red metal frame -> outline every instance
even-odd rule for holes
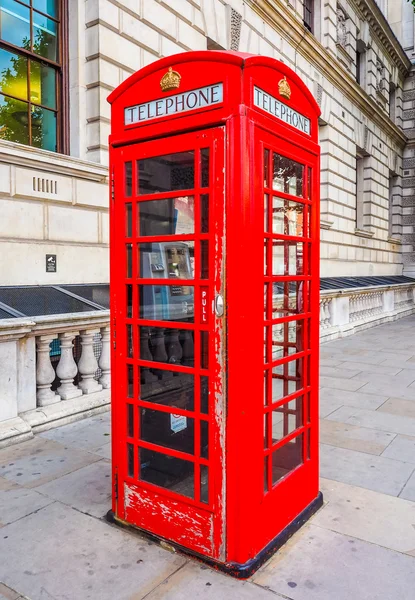
[[[273,59],[233,53],[207,51],[187,53],[163,59],[137,72],[112,93],[111,171],[115,198],[111,201],[111,302],[113,337],[113,476],[117,491],[112,504],[116,517],[221,563],[243,565],[251,561],[317,499],[318,491],[319,166],[317,136],[319,108],[303,82],[287,66]],[[131,203],[134,224],[139,203],[148,199],[176,197],[178,192],[125,197],[123,183],[125,162],[133,162],[132,181],[136,182],[136,159],[192,150],[197,153],[204,147],[211,147],[209,234],[182,235],[176,239],[195,241],[195,280],[157,280],[157,285],[193,285],[196,293],[194,324],[139,320],[137,312],[127,319],[126,308],[126,284],[133,287],[133,307],[138,308],[138,284],[155,284],[155,279],[138,279],[136,245],[141,242],[166,241],[172,237],[124,237],[125,203]],[[195,419],[195,423],[209,419],[209,461],[199,455],[200,429],[195,427],[195,452],[192,458],[177,450],[162,448],[164,454],[193,461],[197,480],[201,466],[209,465],[209,505],[202,502],[197,491],[193,499],[140,480],[135,457],[134,476],[128,476],[126,444],[156,450],[154,444],[140,439],[137,425],[132,437],[127,435],[127,405],[132,405],[137,424],[139,407],[172,413],[171,408],[141,399],[136,376],[134,398],[128,400],[126,370],[126,365],[159,368],[195,375],[195,399],[200,393],[199,375],[210,375],[210,416],[202,414],[197,400],[193,411],[175,407],[173,413]],[[223,82],[223,102],[217,105],[143,123],[123,126],[124,107],[161,98],[160,80],[170,65],[181,74],[180,92]],[[195,358],[200,356],[200,332],[209,331],[209,369],[157,363],[139,358],[138,325],[195,331]],[[310,136],[254,106],[252,98],[255,85],[311,120]],[[305,166],[300,197],[274,189],[271,180],[272,152]],[[300,435],[303,440],[299,465],[273,484],[271,457],[275,451],[290,453]],[[209,240],[209,280],[199,279],[200,242]],[[272,273],[273,248],[285,248],[284,273]],[[272,233],[273,197],[280,201],[283,231]],[[201,194],[196,160],[196,187],[179,193],[195,195],[195,223],[199,223],[199,198]],[[273,438],[271,420],[276,411],[282,415],[283,439]],[[208,323],[200,321],[200,290],[208,290]],[[305,381],[300,390],[288,370],[288,364],[295,359],[303,362],[296,375]],[[280,378],[272,371],[281,367],[283,398],[271,399],[271,388]],[[220,292],[225,298],[225,315],[219,318],[214,315],[213,300]],[[125,278],[125,244],[134,248],[131,277]],[[127,357],[126,324],[134,328],[134,358]],[[301,273],[289,271],[289,245],[302,263]],[[291,99],[281,98],[278,84],[284,76],[291,85]],[[283,311],[274,306],[273,285],[283,290]],[[290,285],[297,290],[295,312],[289,310]],[[289,209],[298,208],[294,221],[295,232],[289,231]],[[264,363],[264,326],[268,332],[266,344],[269,359]],[[268,179],[264,184],[264,153],[267,149]],[[290,325],[295,323],[295,340],[287,341]],[[271,340],[273,325],[281,330],[278,341]],[[268,199],[267,226],[264,221],[264,194]],[[264,405],[264,372],[268,380],[268,394]],[[265,240],[268,271],[263,269]],[[272,350],[282,353],[272,361]],[[264,288],[268,303],[264,313]],[[296,399],[296,409],[287,404]]]

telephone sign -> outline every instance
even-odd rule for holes
[[[141,69],[110,94],[111,111],[110,164],[113,192],[111,207],[111,320],[116,346],[112,351],[113,504],[108,517],[136,527],[235,576],[245,578],[255,571],[323,502],[318,486],[319,220],[319,149],[317,136],[319,107],[302,80],[290,68],[275,59],[232,52],[200,51],[163,58]]]

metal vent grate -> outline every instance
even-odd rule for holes
[[[104,308],[109,309],[109,284],[96,284],[94,285],[64,285],[60,286],[61,288],[79,296],[100,305]]]
[[[10,306],[16,310],[27,316],[33,316],[57,314],[92,311],[96,309],[78,299],[68,295],[52,287],[0,287],[0,302]]]

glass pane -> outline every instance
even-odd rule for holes
[[[266,449],[268,446],[268,413],[264,414],[264,448]]]
[[[303,416],[302,407],[303,397],[301,396],[275,409],[272,413],[272,441],[274,443],[289,435],[294,431],[303,425]]]
[[[139,277],[158,279],[194,279],[194,242],[180,242],[158,242],[138,244],[139,260]]]
[[[304,246],[303,242],[299,242],[277,241],[273,240],[272,275],[302,275],[304,266],[303,263],[303,258]]]
[[[0,0],[0,35],[1,39],[14,45],[30,51],[30,9],[13,0]]]
[[[274,153],[273,158],[273,189],[282,192],[300,197],[303,197],[303,178],[304,166],[294,161]]]
[[[127,285],[127,318],[132,318],[133,314],[133,294],[132,285]]]
[[[268,466],[269,458],[267,455],[264,460],[264,491],[265,493],[268,492]]]
[[[44,105],[54,109],[56,108],[56,77],[54,69],[46,65],[33,61],[30,62],[30,100],[35,103]]]
[[[296,320],[272,325],[272,360],[274,361],[285,356],[299,352],[300,352],[304,349],[303,340],[303,330],[304,320]]]
[[[269,187],[269,151],[268,149],[264,149],[264,187]]]
[[[282,365],[277,366],[272,369],[272,401],[275,402],[303,388],[303,359],[290,361]]]
[[[201,401],[201,405],[200,409],[202,414],[208,414],[209,407],[208,404],[209,393],[208,382],[208,377],[206,376],[201,376],[200,379],[200,389]]]
[[[139,289],[140,318],[144,319],[153,320],[181,321],[194,322],[194,290],[193,286],[183,286],[173,285],[169,286],[155,285],[141,285]]]
[[[131,237],[132,235],[132,204],[127,202],[126,207],[126,237]]]
[[[4,140],[16,142],[24,144],[29,144],[28,109],[28,104],[8,97],[0,94],[0,138]]]
[[[273,197],[273,205],[272,232],[275,234],[280,234],[301,237],[304,235],[303,230],[303,225],[304,205],[294,201],[285,200],[277,197]]]
[[[127,444],[127,451],[128,471],[128,476],[133,478],[134,474],[134,446],[131,444]]]
[[[269,305],[268,298],[268,294],[269,284],[264,284],[264,320],[268,319],[268,303]]]
[[[134,369],[133,365],[127,365],[127,394],[129,398],[134,398]]]
[[[200,456],[207,459],[208,457],[209,452],[208,435],[209,426],[207,421],[200,421],[201,432],[200,433]]]
[[[283,282],[273,282],[273,301],[272,318],[275,319],[292,314],[299,314],[306,311],[308,306],[303,304],[307,299],[306,295],[307,283],[303,281],[287,281]]]
[[[149,158],[138,161],[138,182],[139,194],[148,194],[179,190],[190,189],[194,189],[194,152],[190,151]]]
[[[200,331],[200,344],[201,356],[200,365],[202,369],[208,369],[209,365],[209,332],[205,331]]]
[[[272,483],[274,484],[285,476],[290,472],[303,463],[303,434],[301,434],[272,453]]]
[[[208,467],[204,465],[200,465],[200,502],[208,504]]]
[[[128,197],[132,196],[132,162],[130,161],[125,163],[124,167],[125,187],[125,196]]]
[[[209,279],[209,244],[208,240],[202,240],[200,243],[200,252],[201,270],[200,275],[201,279]]]
[[[127,357],[132,358],[133,356],[134,351],[133,332],[133,326],[131,325],[127,325]]]
[[[269,207],[269,196],[270,195],[266,194],[264,196],[264,231],[267,232],[269,231],[268,215]]]
[[[137,215],[139,227],[138,228],[140,236],[150,236],[190,234],[194,233],[194,196],[184,196],[182,197],[141,202],[137,204]]]
[[[38,10],[51,16],[58,19],[58,0],[32,0],[32,4],[33,8]]]
[[[269,400],[268,396],[269,392],[269,378],[268,376],[269,372],[267,369],[264,374],[264,405],[267,405]]]
[[[269,240],[265,239],[264,242],[264,274],[267,275],[268,273],[268,252]]]
[[[56,113],[49,110],[38,107],[32,107],[31,117],[32,131],[32,145],[36,147],[55,152],[57,151],[57,130]]]
[[[57,30],[57,23],[51,19],[33,10],[33,52],[41,56],[57,62],[59,58],[58,55]]]
[[[152,327],[139,327],[140,345],[140,359],[145,360],[166,363],[184,366],[194,366],[194,333],[190,330],[186,330]]]
[[[134,405],[128,404],[127,407],[127,435],[130,437],[134,437]]]
[[[127,244],[126,247],[126,277],[131,279],[132,275],[132,244]]]
[[[144,441],[172,449],[194,455],[194,419],[186,416],[176,414],[141,408],[140,411],[140,438]]]
[[[194,498],[194,467],[193,463],[157,452],[142,448],[139,450],[140,462],[140,476],[141,480],[169,489],[189,498]]]
[[[209,162],[210,148],[205,148],[200,150],[201,156],[201,162],[200,166],[201,172],[201,184],[200,182],[201,187],[209,187]]]
[[[27,66],[28,62],[26,58],[15,53],[10,52],[0,47],[0,92],[26,100],[28,99],[27,78]]]
[[[139,367],[140,383],[140,399],[147,402],[151,402],[171,407],[176,407],[185,410],[193,411],[194,407],[194,376],[190,374],[174,372],[166,369],[153,368],[151,369]]]
[[[206,193],[200,196],[200,201],[201,223],[201,233],[209,233],[209,197]]]

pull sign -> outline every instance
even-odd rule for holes
[[[209,297],[208,288],[201,288],[201,293],[200,316],[200,320],[201,324],[208,324]]]

